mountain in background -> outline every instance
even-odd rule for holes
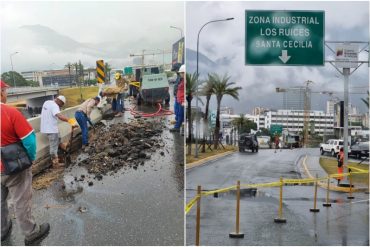
[[[52,52],[66,52],[70,53],[75,52],[79,52],[86,53],[90,55],[99,55],[99,52],[92,45],[84,44],[86,43],[81,43],[67,36],[61,34],[50,28],[46,26],[40,25],[26,25],[19,28],[29,31],[33,34],[34,42],[38,45],[43,47],[48,50]]]

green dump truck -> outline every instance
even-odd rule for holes
[[[157,74],[143,75],[142,80],[137,97],[137,104],[140,105],[143,103],[152,104],[166,102],[164,103],[169,104],[170,98],[169,87],[169,83],[167,77],[165,73],[161,73]]]

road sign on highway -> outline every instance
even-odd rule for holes
[[[245,10],[245,61],[246,65],[260,65],[295,66],[324,66],[324,61],[325,11],[298,11],[268,10]]]
[[[105,68],[104,61],[102,60],[98,60],[96,61],[97,67],[96,66],[97,78],[99,84],[100,84],[104,83],[105,79]]]
[[[275,134],[282,134],[283,128],[283,126],[281,125],[271,125],[270,128],[270,133],[274,135]]]

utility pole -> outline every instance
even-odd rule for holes
[[[369,47],[369,42],[357,41],[349,41],[345,42],[341,41],[325,41],[325,46],[335,54],[336,54],[336,51],[329,46],[330,43],[336,44],[340,44],[342,46],[342,50],[345,50],[344,55],[348,52],[352,57],[345,57],[348,59],[343,59],[339,56],[335,55],[335,60],[325,60],[328,62],[343,76],[344,88],[344,113],[343,136],[343,142],[344,158],[343,165],[344,169],[343,173],[348,173],[348,108],[349,80],[349,76],[357,70],[362,64],[369,63],[369,54],[367,61],[360,61],[358,58],[358,54],[365,50],[365,49]],[[347,176],[342,183],[347,185],[348,183]],[[359,49],[361,43],[363,47]],[[349,69],[354,68],[352,72]],[[342,68],[342,71],[339,69]]]
[[[309,86],[309,85],[313,83],[313,81],[308,80],[305,82],[306,86],[304,92],[304,125],[303,129],[304,133],[304,141],[303,146],[306,147],[307,147],[308,141],[308,125],[310,117],[310,106],[308,98]]]

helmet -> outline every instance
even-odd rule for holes
[[[1,82],[0,88],[6,88],[11,87],[3,81],[2,79]]]
[[[118,72],[116,73],[115,74],[115,79],[117,80],[121,78],[121,74]]]
[[[63,102],[64,105],[66,102],[66,98],[62,95],[60,95],[56,98]]]
[[[180,67],[178,72],[181,73],[185,73],[185,65],[184,64],[180,66],[182,67]]]

